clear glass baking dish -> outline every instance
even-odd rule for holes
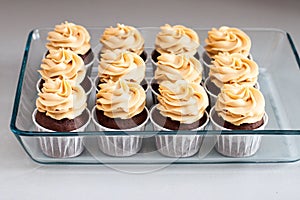
[[[300,84],[299,57],[290,35],[286,32],[277,29],[247,28],[242,28],[250,37],[252,41],[251,53],[254,60],[258,63],[260,71],[259,78],[259,84],[266,101],[266,111],[269,117],[269,122],[264,131],[213,131],[209,124],[206,130],[194,132],[189,131],[157,132],[153,131],[152,126],[149,122],[144,132],[97,132],[91,122],[86,132],[74,133],[54,132],[51,136],[64,137],[83,136],[85,149],[81,155],[73,158],[54,158],[48,157],[43,154],[39,145],[39,138],[51,137],[48,132],[37,132],[31,119],[31,115],[34,109],[37,96],[35,85],[40,77],[37,71],[40,66],[42,58],[47,51],[45,47],[47,34],[51,29],[47,28],[40,28],[30,32],[26,45],[18,82],[12,114],[10,128],[28,155],[36,162],[46,164],[173,164],[233,163],[253,163],[292,162],[300,160],[300,108],[299,104],[300,92],[299,88]],[[156,149],[154,135],[186,135],[201,135],[203,139],[202,145],[198,153],[193,156],[185,158],[172,158],[161,155]],[[225,157],[216,152],[214,148],[215,136],[220,134],[253,136],[255,134],[262,137],[261,147],[255,155],[250,157],[237,158]],[[141,149],[137,154],[127,157],[117,157],[107,156],[99,150],[96,138],[105,135],[121,136],[126,134],[142,136],[143,140]],[[145,39],[145,50],[150,58],[154,46],[155,36],[159,31],[159,27],[138,28]],[[87,28],[91,35],[91,46],[96,57],[99,52],[99,40],[104,28]],[[209,29],[205,28],[195,28],[203,45]],[[153,67],[149,58],[147,64],[146,78],[149,82],[153,75]],[[95,98],[95,91],[92,91],[88,104],[89,110],[94,106]],[[97,74],[97,59],[94,60],[91,78],[95,78]],[[152,96],[149,89],[147,96],[148,106],[152,104]],[[198,53],[202,57],[204,47],[200,47]]]

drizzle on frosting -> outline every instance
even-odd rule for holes
[[[75,53],[70,50],[60,49],[56,50],[50,50],[48,55],[42,60],[41,69],[43,70],[38,70],[44,80],[46,80],[56,78],[59,76],[62,76],[72,84],[70,85],[75,85],[81,83],[83,80],[85,76],[86,72],[82,58]]]
[[[141,83],[145,76],[145,72],[146,68],[145,63],[141,57],[135,53],[130,52],[128,51],[124,52],[120,50],[116,50],[114,51],[106,51],[105,53],[101,54],[101,59],[100,63],[98,67],[98,75],[100,78],[101,82],[109,82],[107,81],[111,80],[114,82],[118,81],[121,78],[125,79],[123,80],[139,83]]]
[[[169,117],[173,120],[181,122],[181,123],[190,124],[202,118],[208,105],[208,97],[203,87],[198,84],[192,83],[183,80],[179,80],[174,83],[167,81],[162,82],[159,87],[160,95],[158,95],[158,99],[159,103],[157,108],[164,117]]]
[[[261,92],[257,89],[253,87],[242,86],[237,84],[233,85],[227,84],[221,89],[221,93],[218,96],[215,107],[215,109],[219,116],[223,118],[226,121],[237,126],[246,123],[254,123],[259,121],[263,118],[265,111],[265,101],[263,96]]]
[[[230,84],[237,83],[243,85],[254,86],[257,81],[258,75],[259,74],[258,67],[255,61],[249,59],[241,54],[237,53],[230,54],[228,52],[224,53],[220,53],[214,57],[214,61],[212,61],[212,65],[210,66],[210,70],[209,75],[211,80],[214,84],[220,88],[225,84]]]
[[[64,23],[59,24],[61,25],[56,25],[54,31],[50,31],[48,34],[47,40],[50,42],[46,44],[46,47],[50,50],[62,48],[69,49],[73,51],[78,54],[83,55],[87,53],[91,47],[90,42],[90,36],[87,30],[82,26],[71,23],[66,22]]]
[[[218,29],[214,28],[213,28],[209,31],[208,32],[208,36],[205,40],[206,44],[205,48],[210,57],[212,57],[212,58],[220,52],[236,53],[240,53],[246,56],[248,56],[250,51],[251,45],[251,41],[249,37],[246,33],[241,30],[237,28],[232,28],[225,26],[223,26]]]
[[[200,44],[198,35],[195,31],[189,28],[179,25],[171,26],[168,24],[165,25],[160,27],[161,31],[157,34],[155,43],[155,47],[156,49],[160,54],[165,53],[181,54],[185,54],[193,56],[197,52],[197,48],[198,48]]]
[[[55,79],[50,79],[46,80],[40,93],[38,94],[39,96],[36,101],[36,105],[39,112],[47,113],[45,114],[53,119],[60,120],[65,118],[69,119],[73,119],[82,114],[87,105],[86,102],[87,98],[84,89],[80,85],[72,87],[69,82],[62,78],[57,78]]]
[[[106,28],[101,37],[100,40],[103,46],[101,51],[104,52],[107,50],[113,50],[118,49],[130,51],[138,54],[139,56],[144,50],[144,40],[139,31],[135,28],[131,26],[127,26],[122,24],[117,24],[117,27],[114,27]]]
[[[202,74],[203,68],[201,64],[197,59],[192,56],[169,54],[163,53],[165,54],[162,54],[158,57],[157,68],[155,72],[155,78],[159,84],[162,81],[166,81],[166,80],[174,83],[178,80],[184,80],[195,83],[200,84],[200,83],[202,79]]]
[[[146,96],[145,92],[142,87],[138,84],[126,81],[122,79],[117,82],[112,82],[104,83],[99,85],[100,89],[96,96],[97,98],[96,104],[96,108],[103,111],[105,115],[111,118],[129,119],[137,115],[143,111],[145,107],[146,100]]]

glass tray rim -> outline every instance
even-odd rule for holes
[[[29,32],[25,46],[21,67],[19,74],[17,86],[14,101],[10,124],[10,128],[12,132],[16,135],[21,136],[29,136],[33,137],[42,136],[50,136],[50,134],[46,132],[31,131],[21,130],[17,128],[16,123],[16,118],[19,108],[20,100],[22,89],[23,81],[25,74],[28,57],[30,49],[30,45],[32,41],[34,32],[40,30],[51,30],[51,28],[42,27],[33,29]],[[300,135],[300,129],[298,130],[262,130],[258,131],[248,130],[221,131],[221,134],[234,135],[246,135],[250,134],[269,135]],[[287,32],[283,30],[275,28],[256,28],[246,27],[240,29],[251,31],[263,31],[278,32],[285,35],[290,45],[294,55],[297,65],[300,70],[300,60],[299,55],[294,42],[291,35]],[[172,131],[168,132],[164,131],[159,132],[151,131],[134,131],[129,134],[135,135],[139,135],[144,136],[158,134],[166,134],[171,135],[178,134],[195,134],[204,135],[208,133],[211,134],[220,134],[220,131],[208,130],[203,130],[195,132],[187,131]],[[83,132],[55,132],[51,133],[51,136],[67,136],[90,135],[127,135],[128,132],[118,131],[110,132],[88,131]],[[158,30],[159,27],[136,27],[140,30],[145,30],[149,29]],[[105,27],[95,26],[85,27],[89,30],[95,29],[105,29]],[[195,28],[191,27],[195,30],[204,31],[210,30],[212,28]]]

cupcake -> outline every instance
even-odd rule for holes
[[[73,23],[66,22],[64,23],[59,24],[61,25],[56,25],[54,30],[49,32],[47,38],[48,42],[46,46],[49,51],[52,50],[57,50],[61,48],[68,49],[74,52],[79,55],[83,59],[84,63],[88,69],[88,74],[90,74],[91,66],[93,62],[94,57],[93,53],[91,49],[90,40],[90,35],[89,33],[83,26],[77,25]]]
[[[157,67],[155,71],[154,78],[152,79],[150,84],[152,92],[157,96],[159,94],[158,87],[159,89],[159,84],[163,81],[169,81],[173,83],[174,83],[178,80],[186,80],[186,81],[195,83],[200,85],[200,84],[202,80],[202,74],[203,68],[201,64],[197,59],[192,56],[184,55],[183,54],[179,55],[163,53],[158,58]]]
[[[34,123],[39,131],[48,132],[78,132],[84,131],[90,120],[90,114],[87,108],[85,92],[81,86],[71,86],[71,84],[63,78],[50,79],[46,80],[41,91],[36,101],[36,108],[32,116]],[[82,137],[78,136],[66,137],[52,137],[50,133],[49,133],[49,137],[41,137],[40,142],[41,148],[44,154],[50,157],[64,158],[67,157],[74,157],[80,155],[84,148],[82,142]]]
[[[147,108],[145,107],[146,99],[146,94],[142,87],[138,84],[121,79],[116,82],[110,81],[106,83],[100,84],[100,88],[96,96],[97,97],[96,104],[92,112],[92,117],[97,131],[121,131],[125,132],[130,131],[143,131],[148,120],[149,116]],[[98,138],[100,150],[106,154],[112,156],[130,156],[135,154],[141,149],[142,139],[140,135],[130,135],[105,135]]]
[[[100,89],[98,85],[102,83],[106,83],[110,81],[116,82],[121,79],[139,84],[141,84],[146,91],[148,85],[144,78],[145,78],[146,67],[145,63],[141,57],[135,53],[127,51],[115,50],[113,51],[107,51],[101,55],[101,60],[98,67],[98,78],[96,78],[95,83],[97,90]]]
[[[108,50],[113,51],[117,49],[120,50],[125,51],[129,51],[137,54],[142,57],[142,59],[146,62],[147,58],[147,54],[144,50],[144,39],[140,33],[135,27],[129,26],[122,24],[117,24],[117,27],[112,27],[106,28],[102,35],[100,39],[100,43],[102,44],[101,54]]]
[[[162,82],[159,87],[158,104],[151,109],[150,114],[150,118],[155,130],[158,131],[162,130],[166,131],[177,130],[190,130],[195,131],[204,129],[208,122],[208,115],[205,108],[208,106],[208,97],[204,89],[198,84],[188,82],[184,80],[180,80],[173,83],[166,81]],[[171,157],[187,157],[196,154],[199,150],[203,137],[203,136],[195,134],[189,135],[182,134],[176,135],[171,135],[159,134],[156,136],[156,145],[159,152],[164,155]]]
[[[258,87],[257,81],[259,72],[258,67],[255,61],[251,60],[243,55],[239,53],[234,53],[230,54],[227,52],[223,53],[220,53],[214,57],[214,60],[212,61],[212,65],[210,65],[209,77],[205,80],[204,87],[210,96],[213,106],[219,93],[220,93],[220,88],[222,88],[224,84],[237,84],[247,86],[253,86]]]
[[[210,111],[210,117],[214,130],[263,130],[268,122],[268,118],[265,109],[265,101],[261,92],[257,88],[235,84],[226,84],[222,87],[221,92],[218,96],[215,107]],[[217,137],[216,150],[223,155],[233,157],[245,157],[254,155],[260,147],[261,136],[255,135],[251,136],[247,135],[221,135]]]

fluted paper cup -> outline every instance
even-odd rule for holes
[[[155,137],[156,146],[159,152],[163,155],[169,157],[190,157],[196,154],[199,150],[203,141],[204,137],[203,135],[199,135],[195,134],[191,135],[177,135],[169,134],[171,135],[163,134],[156,134]],[[152,115],[154,110],[155,108],[156,110],[157,105],[151,109],[150,114],[150,119],[152,123],[154,131],[175,131],[162,127],[155,122],[155,120]],[[204,130],[204,129],[209,121],[209,117],[207,112],[205,110],[205,114],[207,118],[206,122],[201,126],[196,129],[190,130],[193,131]]]
[[[216,136],[217,138],[217,142],[215,146],[216,151],[225,156],[232,157],[247,157],[252,156],[257,152],[260,147],[261,141],[261,136],[259,135],[221,135],[223,134]],[[213,117],[212,117],[215,112],[214,106],[210,112],[210,119],[212,123],[212,126],[213,130],[232,130],[223,127],[214,121]],[[264,130],[268,122],[268,116],[265,112],[265,114],[263,118],[264,120],[264,124],[258,128],[253,130]]]
[[[141,149],[142,145],[142,136],[138,135],[104,135],[98,137],[98,142],[99,148],[101,151],[107,155],[111,156],[120,157],[126,157],[131,156],[137,153]],[[97,131],[120,131],[124,132],[139,131],[144,131],[149,118],[149,112],[147,108],[145,106],[145,108],[147,112],[147,118],[143,123],[136,127],[128,129],[114,129],[105,127],[98,123],[98,120],[96,114],[96,106],[95,106],[92,111],[92,120],[94,124]]]
[[[63,136],[59,137],[55,136],[51,136],[51,132],[55,132],[55,131],[45,128],[38,124],[35,119],[35,116],[37,112],[37,109],[35,109],[32,115],[32,119],[37,130],[37,131],[44,132],[49,132],[49,136],[43,136],[39,137],[39,141],[40,147],[42,151],[46,156],[56,158],[69,158],[78,156],[82,153],[84,149],[83,140],[83,136]],[[87,109],[85,109],[84,114],[88,115],[88,117],[86,123],[81,127],[75,130],[71,131],[72,132],[84,132],[90,121],[90,111]]]

